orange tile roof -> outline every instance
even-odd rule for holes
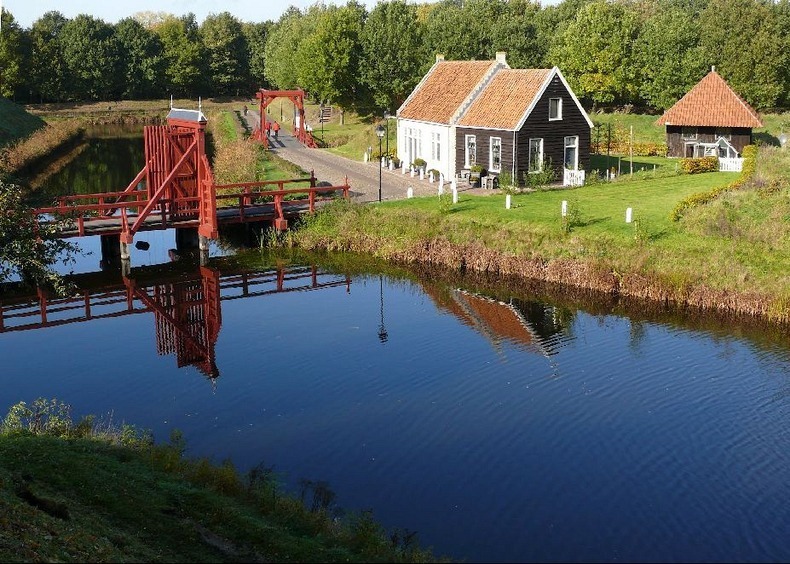
[[[496,61],[439,61],[399,112],[398,117],[408,119],[438,123],[449,123],[455,113],[474,88],[493,66],[497,64]]]
[[[500,69],[486,87],[470,106],[458,124],[465,126],[515,130],[552,70],[550,69]]]
[[[714,70],[709,73],[673,106],[666,111],[663,116],[656,121],[656,125],[664,125],[726,127],[740,127],[749,128],[762,127],[762,122],[757,112],[731,88],[721,76]]]

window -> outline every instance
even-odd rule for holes
[[[694,140],[697,139],[697,127],[682,127],[681,133],[682,139]]]
[[[578,170],[578,136],[566,136],[564,139],[564,168],[572,170]]]
[[[476,135],[465,135],[465,168],[470,168],[476,164]]]
[[[529,163],[528,172],[538,172],[542,170],[543,164],[543,138],[533,138],[529,140]]]
[[[549,98],[549,120],[562,120],[562,98]]]
[[[501,138],[497,137],[492,137],[490,140],[490,165],[489,167],[492,172],[499,172],[501,169]]]
[[[732,139],[732,133],[731,129],[727,128],[715,128],[714,138],[717,140],[721,138],[728,140],[728,141]]]
[[[437,161],[441,161],[441,134],[437,132],[432,132],[431,137],[431,158]]]

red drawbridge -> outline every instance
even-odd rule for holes
[[[287,98],[293,103],[294,107],[293,134],[301,143],[310,148],[316,148],[317,144],[313,136],[307,129],[305,121],[304,102],[305,93],[302,89],[292,90],[271,90],[261,89],[256,93],[256,97],[260,100],[259,105],[259,126],[253,133],[253,137],[262,142],[266,149],[269,145],[269,140],[268,135],[264,133],[263,129],[268,119],[265,110],[275,98]]]
[[[207,240],[217,238],[219,225],[227,223],[268,222],[277,230],[287,230],[289,221],[306,213],[313,213],[320,202],[333,199],[339,194],[349,198],[349,184],[318,187],[313,173],[310,178],[217,185],[205,150],[205,129],[207,121],[201,110],[172,109],[168,115],[166,125],[144,127],[145,165],[123,191],[60,197],[55,205],[36,209],[34,213],[41,219],[52,215],[70,218],[70,226],[60,233],[61,237],[99,235],[119,238],[121,259],[129,259],[129,246],[138,232],[167,228],[196,229],[201,248],[207,248]]]

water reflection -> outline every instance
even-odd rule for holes
[[[496,351],[501,351],[505,342],[520,349],[540,354],[548,358],[557,354],[559,348],[572,338],[571,328],[574,320],[574,313],[567,309],[538,302],[511,297],[506,301],[458,288],[450,288],[423,282],[423,287],[438,308],[454,315],[461,323],[474,329],[486,337]]]
[[[221,302],[278,293],[314,290],[345,285],[348,291],[351,281],[350,277],[327,273],[314,266],[279,267],[271,270],[251,271],[204,266],[188,269],[177,263],[133,269],[128,275],[115,276],[111,273],[92,273],[74,277],[78,290],[75,296],[64,298],[52,298],[39,288],[34,294],[5,297],[0,301],[0,333],[49,328],[69,324],[151,312],[154,316],[157,355],[175,355],[178,367],[193,366],[213,382],[221,375],[216,360],[215,348],[222,321]],[[9,289],[0,288],[0,295],[7,294]]]

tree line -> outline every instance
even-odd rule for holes
[[[762,110],[790,107],[790,0],[564,0],[557,5],[543,6],[533,0],[448,0],[418,4],[397,0],[380,1],[370,11],[355,0],[340,6],[317,3],[306,9],[289,8],[277,21],[243,22],[229,13],[211,14],[199,25],[194,16],[144,12],[111,24],[85,14],[69,20],[57,11],[47,12],[27,29],[20,28],[9,11],[3,9],[0,39],[0,95],[24,102],[48,102],[250,95],[259,88],[302,88],[315,99],[365,113],[394,112],[434,62],[437,53],[449,60],[493,59],[497,51],[505,51],[511,68],[559,67],[586,107],[605,108],[628,105],[658,112],[669,107],[713,67],[752,105]]]

